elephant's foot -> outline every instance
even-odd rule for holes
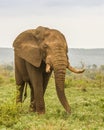
[[[29,109],[30,112],[36,112],[36,107],[34,103],[35,102],[31,102]]]
[[[45,106],[43,105],[41,106],[36,106],[36,112],[38,115],[43,114],[45,114]]]
[[[40,109],[36,109],[36,108],[37,107],[32,104],[30,104],[29,111],[32,112],[36,112],[38,115],[45,114],[45,109],[41,109],[40,111]]]
[[[45,114],[45,111],[40,111],[42,112],[37,112],[38,116],[39,115]]]

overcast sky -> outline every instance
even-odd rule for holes
[[[0,47],[12,47],[12,45],[13,41],[18,34],[23,31],[28,29],[35,28],[38,26],[44,26],[57,29],[61,31],[65,36],[68,44],[68,47],[73,48],[104,48],[104,0],[0,0]]]

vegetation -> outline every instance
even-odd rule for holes
[[[15,101],[16,89],[13,68],[12,70],[12,66],[6,66],[8,65],[4,66],[0,66],[0,130],[104,130],[104,66],[99,67],[95,66],[89,67],[88,68],[85,73],[77,75],[72,73],[67,72],[65,84],[65,91],[72,110],[71,115],[67,114],[64,109],[61,105],[57,97],[55,89],[54,81],[54,77],[52,76],[49,82],[47,90],[45,96],[46,110],[46,114],[44,115],[38,115],[34,113],[29,112],[29,105],[30,97],[29,93],[30,91],[28,87],[28,96],[24,103],[17,106],[16,107]]]

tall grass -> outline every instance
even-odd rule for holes
[[[35,113],[29,112],[30,93],[29,86],[28,89],[28,96],[24,103],[17,106],[15,103],[16,87],[15,85],[14,72],[11,70],[0,67],[0,130],[104,130],[104,88],[103,84],[102,87],[97,86],[99,81],[99,76],[98,79],[95,72],[95,78],[92,78],[91,74],[92,72],[88,75],[87,72],[85,74],[77,75],[71,73],[67,74],[65,84],[65,90],[69,103],[71,107],[71,114],[69,115],[67,114],[57,98],[54,81],[54,78],[52,77],[49,82],[47,90],[45,95],[46,113],[45,115],[40,115],[40,116]],[[101,76],[104,76],[103,72]]]

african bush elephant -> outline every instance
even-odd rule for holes
[[[28,30],[23,32],[15,39],[13,44],[15,55],[15,74],[16,82],[19,93],[17,97],[17,103],[22,102],[22,98],[23,90],[25,83],[28,83],[31,89],[31,105],[30,105],[34,110],[36,113],[41,114],[45,113],[45,109],[44,94],[46,90],[47,85],[53,69],[54,72],[56,89],[58,97],[61,103],[65,109],[67,113],[71,113],[70,107],[66,98],[64,91],[64,85],[66,69],[67,68],[71,71],[76,73],[80,73],[84,72],[85,68],[79,69],[73,68],[69,63],[67,54],[68,50],[67,44],[64,35],[60,32],[58,30],[46,28],[47,27],[45,27],[40,26],[35,29]]]

